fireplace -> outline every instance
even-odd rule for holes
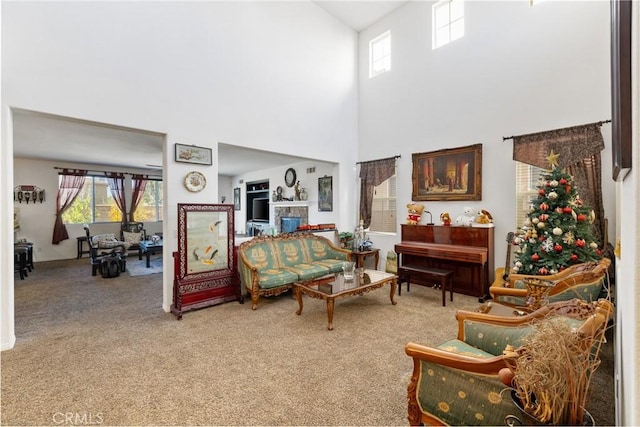
[[[274,208],[274,221],[273,223],[276,228],[278,233],[293,231],[301,224],[308,224],[308,207],[300,205],[296,206],[276,206]]]
[[[296,231],[297,227],[299,227],[302,223],[302,218],[298,217],[281,217],[281,222],[280,229],[282,233],[286,233]]]

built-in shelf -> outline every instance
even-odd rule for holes
[[[270,205],[276,207],[280,207],[287,206],[285,207],[298,206],[309,206],[310,202],[308,201],[278,201],[276,202],[270,202]]]

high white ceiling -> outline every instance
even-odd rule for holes
[[[14,156],[18,157],[90,164],[113,167],[129,167],[139,169],[158,170],[162,164],[162,151],[164,135],[154,132],[80,120],[22,110],[14,110],[13,124],[14,136]],[[404,0],[370,1],[351,0],[313,0],[316,5],[326,11],[351,28],[358,32],[374,23],[392,11],[408,2]],[[219,174],[230,176],[239,175],[253,170],[273,168],[307,159],[271,152],[267,150],[261,151],[225,144],[219,144]]]
[[[317,5],[322,8],[348,26],[359,32],[373,24],[397,8],[409,2],[406,0],[389,0],[381,1],[349,0],[313,0]]]

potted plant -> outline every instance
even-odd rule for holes
[[[353,237],[353,233],[351,232],[340,232],[338,236],[339,238],[340,244],[342,248],[350,249],[352,246]]]
[[[508,367],[501,371],[501,380],[512,387],[512,398],[524,413],[538,424],[563,425],[579,425],[592,424],[593,420],[585,408],[588,397],[592,375],[600,364],[599,353],[602,345],[605,341],[605,333],[608,321],[613,311],[613,306],[609,300],[601,299],[597,303],[594,313],[590,315],[578,329],[572,329],[563,317],[557,316],[541,320],[535,326],[535,331],[524,339],[524,345],[516,350],[508,346],[504,353],[505,361]]]

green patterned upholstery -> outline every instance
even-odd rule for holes
[[[605,285],[606,276],[589,282],[578,284],[564,290],[558,293],[550,295],[549,302],[567,301],[576,298],[580,298],[586,301],[597,301],[601,294]],[[507,295],[496,295],[494,299],[499,302],[504,302],[516,305],[525,305],[525,298],[523,297]],[[526,286],[523,281],[517,279],[514,283],[514,288],[526,290]]]
[[[508,391],[503,383],[495,376],[483,375],[457,369],[426,361],[422,361],[417,388],[418,403],[421,412],[428,413],[437,418],[445,425],[505,425],[505,415],[518,413],[512,402]]]
[[[351,259],[350,251],[333,246],[329,240],[323,237],[307,233],[290,233],[279,236],[260,236],[240,245],[239,250],[239,271],[242,284],[251,292],[254,310],[256,308],[259,295],[276,295],[290,289],[294,282],[312,280],[333,273],[342,272],[342,263]]]

